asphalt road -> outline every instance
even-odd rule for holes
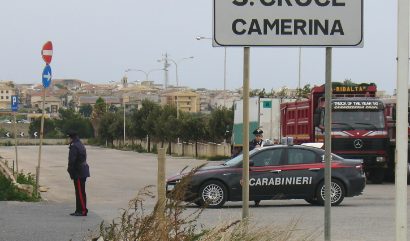
[[[40,184],[49,188],[48,192],[42,194],[45,201],[38,203],[0,202],[0,241],[20,240],[86,240],[85,236],[92,230],[96,230],[102,220],[109,221],[119,216],[121,209],[127,207],[128,201],[134,197],[140,189],[148,185],[156,185],[156,156],[152,154],[142,154],[87,146],[91,175],[87,182],[88,207],[90,211],[89,216],[85,218],[72,217],[67,214],[73,211],[75,206],[73,185],[66,171],[68,150],[67,146],[43,146]],[[352,198],[346,198],[340,206],[332,208],[332,240],[373,240],[378,241],[395,240],[395,210],[394,206],[395,188],[392,183],[382,185],[367,185],[363,195]],[[298,220],[297,233],[301,234],[314,232],[317,236],[317,240],[323,240],[324,208],[311,206],[302,200],[285,200],[283,201],[262,201],[260,207],[251,207],[250,212],[253,225],[276,226],[286,226],[294,220]],[[199,223],[209,227],[219,222],[233,221],[242,218],[241,202],[228,202],[223,209],[206,209],[199,219]],[[19,166],[27,172],[35,173],[35,167],[38,161],[38,146],[18,146]],[[188,158],[177,158],[167,156],[167,176],[176,173],[186,165],[196,166],[205,162]],[[0,147],[0,156],[10,160],[14,159],[14,147]],[[148,200],[145,205],[148,209],[153,207],[155,200]],[[194,205],[188,205],[188,212],[198,210]]]

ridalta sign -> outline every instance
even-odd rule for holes
[[[214,0],[214,32],[213,37],[216,44],[223,46],[340,46],[352,47],[356,46],[361,47],[363,39],[363,0]]]

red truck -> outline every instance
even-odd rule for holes
[[[388,133],[388,125],[385,114],[385,106],[382,100],[376,97],[377,88],[375,84],[368,84],[344,85],[340,83],[333,83],[332,89],[333,93],[331,107],[332,105],[332,152],[346,158],[357,159],[362,159],[367,178],[374,183],[382,183],[389,166],[388,162],[395,161],[388,158],[390,145],[390,139]],[[281,127],[282,137],[292,137],[295,144],[310,142],[324,142],[325,85],[313,87],[307,100],[303,100],[285,103],[281,104]]]

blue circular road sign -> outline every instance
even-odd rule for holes
[[[47,64],[44,69],[42,75],[42,83],[44,87],[44,88],[48,88],[51,82],[52,76],[52,71],[50,65]]]

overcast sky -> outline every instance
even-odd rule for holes
[[[94,83],[107,83],[111,81],[119,81],[127,68],[147,70],[162,68],[162,64],[156,61],[166,53],[175,61],[194,55],[194,59],[178,63],[179,84],[196,88],[223,89],[223,70],[224,48],[213,48],[210,40],[195,40],[198,35],[212,37],[212,0],[73,0],[67,1],[45,0],[14,0],[1,3],[0,27],[1,33],[0,80],[12,80],[18,83],[41,83],[41,75],[44,65],[40,53],[42,45],[50,39],[54,45],[54,54],[52,64],[53,78],[75,78]],[[364,0],[364,48],[341,48],[333,50],[333,81],[342,81],[347,78],[355,82],[375,82],[380,90],[385,90],[392,93],[396,85],[396,77],[397,1],[381,0]],[[298,48],[260,48],[251,48],[251,88],[277,89],[283,86],[294,88],[298,86]],[[323,84],[325,77],[325,50],[321,48],[302,48],[301,84]],[[235,89],[242,86],[243,48],[231,47],[227,49],[227,89]],[[164,83],[163,71],[150,73],[150,79],[158,83]],[[129,81],[145,79],[145,75],[140,72],[128,72]],[[175,84],[175,65],[169,68],[169,84]]]

